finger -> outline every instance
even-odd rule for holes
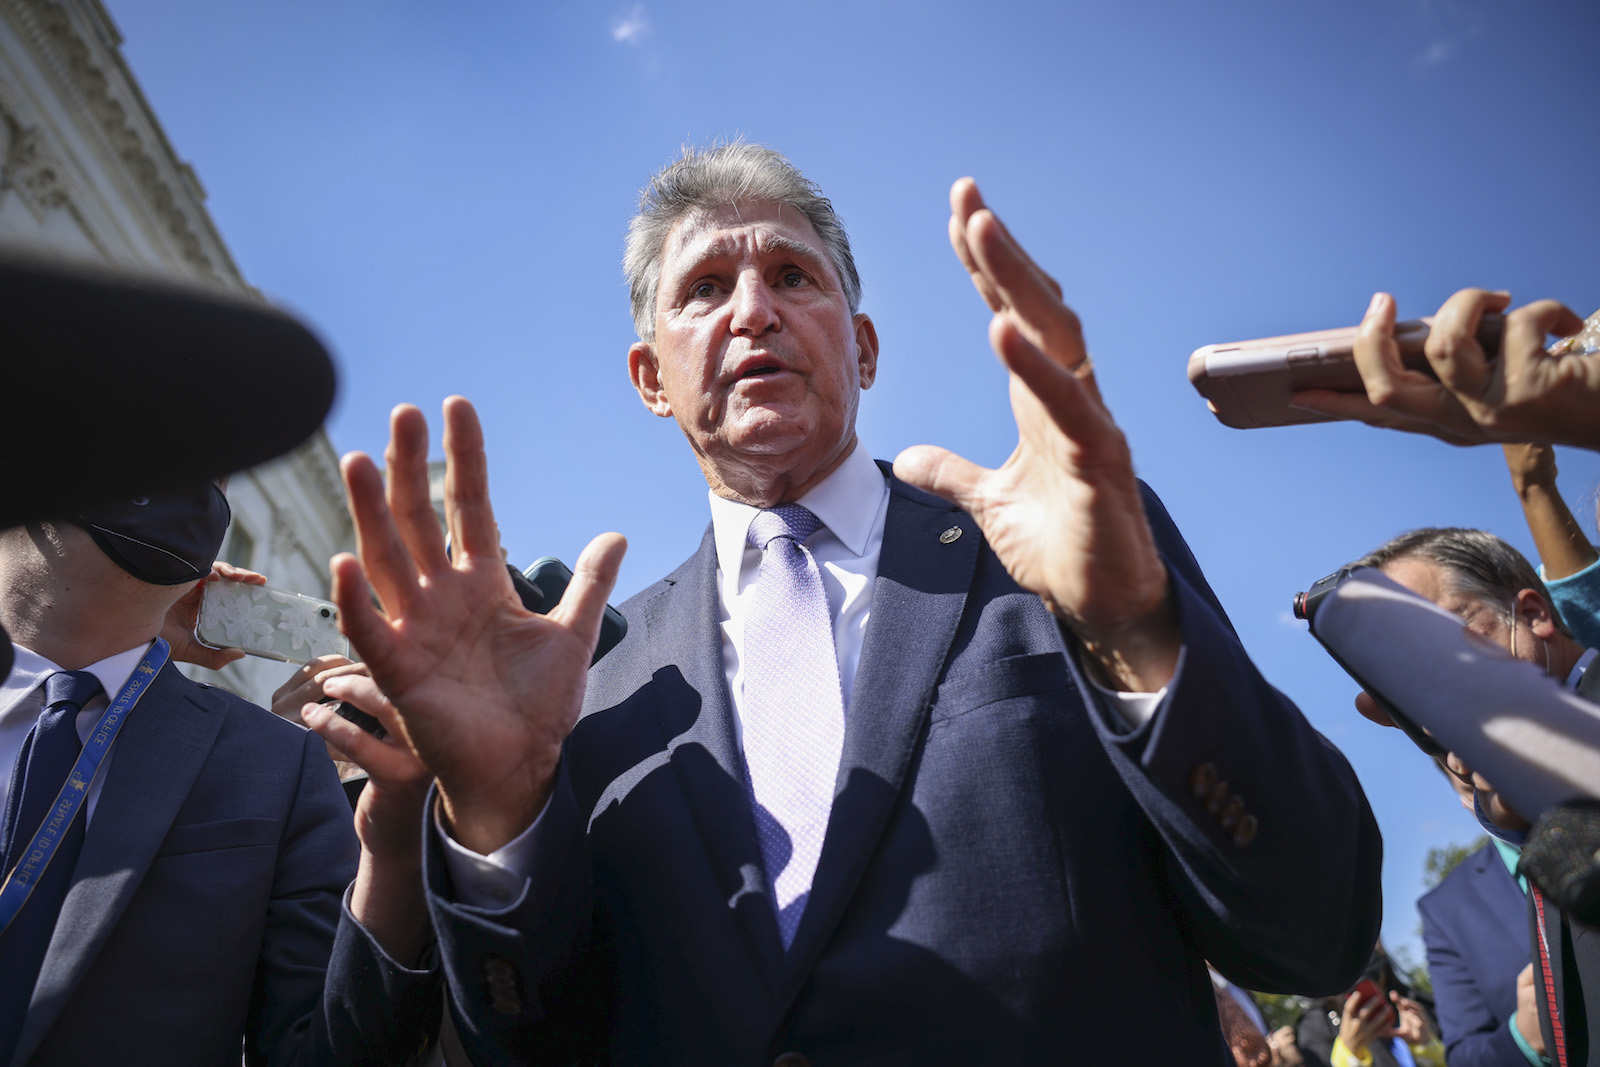
[[[1585,321],[1564,305],[1554,300],[1540,300],[1513,311],[1507,316],[1502,351],[1507,363],[1506,370],[1507,376],[1513,372],[1513,365],[1518,370],[1535,360],[1546,358],[1545,347],[1547,338],[1551,336],[1565,337],[1580,332]]]
[[[384,665],[389,662],[397,642],[390,623],[370,602],[368,586],[361,561],[350,553],[340,553],[329,560],[332,580],[332,597],[339,610],[339,626],[363,660],[370,664]]]
[[[1024,333],[1008,312],[992,317],[989,331],[991,345],[1003,363],[1026,387],[1064,434],[1081,446],[1091,446],[1102,443],[1091,437],[1091,431],[1111,426],[1110,420],[1099,403],[1091,367],[1065,367],[1038,348]]]
[[[206,580],[213,580],[222,579],[256,585],[267,585],[267,579],[260,573],[219,560],[214,562],[212,572]]]
[[[1362,690],[1355,698],[1355,707],[1362,716],[1379,725],[1394,728],[1394,723],[1371,695]]]
[[[1065,368],[1075,368],[1087,358],[1079,317],[1062,301],[1060,285],[1037,266],[992,213],[985,209],[972,216],[967,225],[967,239],[982,272],[992,283],[1010,312],[1013,320],[1033,344]]]
[[[1399,348],[1394,336],[1396,306],[1392,295],[1380,292],[1374,294],[1360,324],[1353,351],[1354,359],[1368,397],[1375,405],[1386,406],[1398,390],[1396,383],[1403,371]]]
[[[929,445],[919,445],[903,450],[893,463],[894,475],[905,482],[950,501],[970,513],[979,513],[981,482],[990,471],[943,448]]]
[[[444,438],[447,466],[445,485],[446,519],[454,550],[466,558],[487,557],[499,562],[499,539],[489,499],[488,472],[481,425],[470,402],[460,396],[452,396],[444,402],[445,433]]]
[[[966,238],[967,222],[975,212],[983,208],[984,204],[976,183],[971,177],[963,177],[954,183],[950,192],[951,212],[949,223],[949,239],[958,259],[967,270],[980,295],[992,311],[999,311],[1003,306],[999,295],[990,282],[983,274],[973,256]]]
[[[428,470],[428,436],[426,420],[419,408],[404,403],[393,409],[390,421],[390,438],[386,453],[386,499],[399,533],[422,572],[434,573],[448,566],[443,537],[430,497]]]
[[[1481,399],[1489,388],[1493,372],[1476,334],[1483,315],[1504,310],[1510,303],[1510,294],[1479,289],[1463,289],[1452,295],[1434,317],[1424,349],[1425,356],[1442,383],[1458,396]]]
[[[388,507],[383,480],[372,460],[363,453],[350,453],[340,462],[356,536],[357,550],[364,570],[380,600],[392,614],[403,614],[418,583],[417,569],[408,548],[400,536]]]
[[[1320,389],[1298,391],[1292,394],[1290,406],[1328,416],[1335,419],[1361,422],[1375,427],[1428,435],[1458,447],[1483,443],[1489,438],[1462,412],[1462,418],[1474,428],[1471,433],[1465,433],[1456,425],[1444,425],[1377,406],[1364,394]]]
[[[415,766],[409,751],[372,736],[360,727],[339,715],[330,705],[312,702],[301,711],[305,724],[332,747],[343,752],[350,762],[356,763],[374,779],[393,778],[408,776]]]
[[[589,543],[580,555],[573,569],[573,575],[558,605],[549,613],[551,618],[570,628],[585,642],[591,653],[597,644],[601,622],[608,599],[614,586],[628,544],[620,534],[606,533],[598,536]]]
[[[327,698],[346,702],[378,719],[391,735],[403,736],[404,717],[374,679],[364,674],[346,674],[327,679],[323,686],[323,692]]]

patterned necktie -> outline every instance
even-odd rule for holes
[[[764,552],[754,581],[749,590],[745,615],[742,721],[745,757],[759,842],[785,949],[791,944],[811,888],[826,829],[843,746],[844,711],[831,614],[817,564],[802,543],[822,525],[807,509],[791,503],[756,515],[747,534],[748,542]]]
[[[76,718],[82,707],[102,689],[96,676],[82,671],[54,673],[45,681],[44,707],[34,728],[25,739],[12,772],[3,825],[4,862],[0,877],[8,874],[29,847],[83,748],[77,733]],[[86,815],[82,808],[60,838],[55,853],[25,904],[0,939],[0,1051],[0,1063],[9,1061],[58,916],[84,840]]]

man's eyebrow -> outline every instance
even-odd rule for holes
[[[805,242],[779,234],[765,234],[758,237],[758,249],[764,255],[784,253],[797,260],[813,272],[825,276],[830,262]],[[737,238],[723,237],[713,240],[696,250],[692,263],[684,273],[691,274],[706,262],[736,256],[742,253],[743,245]]]
[[[773,234],[759,237],[759,247],[763,253],[785,252],[814,270],[819,270],[825,267],[828,262],[815,249],[803,242],[783,235]]]

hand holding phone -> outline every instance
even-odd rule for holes
[[[1294,393],[1313,389],[1364,394],[1364,385],[1353,354],[1360,327],[1358,326],[1203,346],[1190,356],[1187,376],[1221,423],[1236,428],[1252,428],[1332,421],[1337,417],[1292,406]],[[1395,339],[1403,368],[1433,377],[1423,349],[1432,329],[1430,318],[1395,323]],[[1498,353],[1504,326],[1503,315],[1484,314],[1476,337],[1491,358]]]
[[[221,579],[206,582],[194,634],[199,643],[210,649],[239,649],[248,654],[279,661],[303,664],[323,655],[349,656],[349,645],[338,626],[338,608],[331,602],[250,582]]]

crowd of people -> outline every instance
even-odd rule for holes
[[[428,427],[416,407],[395,409],[384,470],[359,453],[342,464],[358,550],[332,560],[333,596],[357,658],[318,658],[288,677],[268,714],[227,692],[188,681],[172,664],[226,662],[192,635],[205,582],[265,579],[215,562],[229,519],[221,485],[145,495],[0,531],[0,614],[15,660],[0,692],[0,789],[0,1063],[227,1063],[460,1063],[1024,1063],[1401,1065],[1588,1063],[1592,934],[1518,874],[1518,851],[1538,812],[1517,813],[1453,751],[1439,765],[1492,840],[1422,901],[1433,995],[1414,987],[1378,948],[1382,839],[1349,762],[1255,668],[1100,397],[1075,313],[966,178],[952,188],[951,245],[993,315],[989,338],[1008,373],[1019,444],[997,470],[926,445],[878,463],[856,446],[855,412],[876,374],[879,345],[844,228],[822,192],[776,151],[741,142],[689,151],[651,178],[628,230],[625,264],[637,334],[627,367],[646,410],[677,423],[709,485],[710,527],[691,559],[623,604],[627,637],[590,667],[625,543],[613,533],[590,542],[559,605],[528,612],[508,576],[488,495],[483,436],[470,402],[444,403],[445,531],[429,500]],[[1492,534],[1448,528],[1405,533],[1359,561],[1463,618],[1469,629],[1585,695],[1598,686],[1600,563],[1556,491],[1552,442],[1600,449],[1600,355],[1546,350],[1584,323],[1548,300],[1511,311],[1503,294],[1466,289],[1439,309],[1426,348],[1433,376],[1400,365],[1392,299],[1375,297],[1355,348],[1366,394],[1300,393],[1295,403],[1332,416],[1504,448],[1545,575]],[[1295,1026],[1271,1028],[1248,989],[1313,999]],[[1484,352],[1476,328],[1486,313],[1506,313],[1500,351]],[[364,774],[352,816],[335,760]]]

